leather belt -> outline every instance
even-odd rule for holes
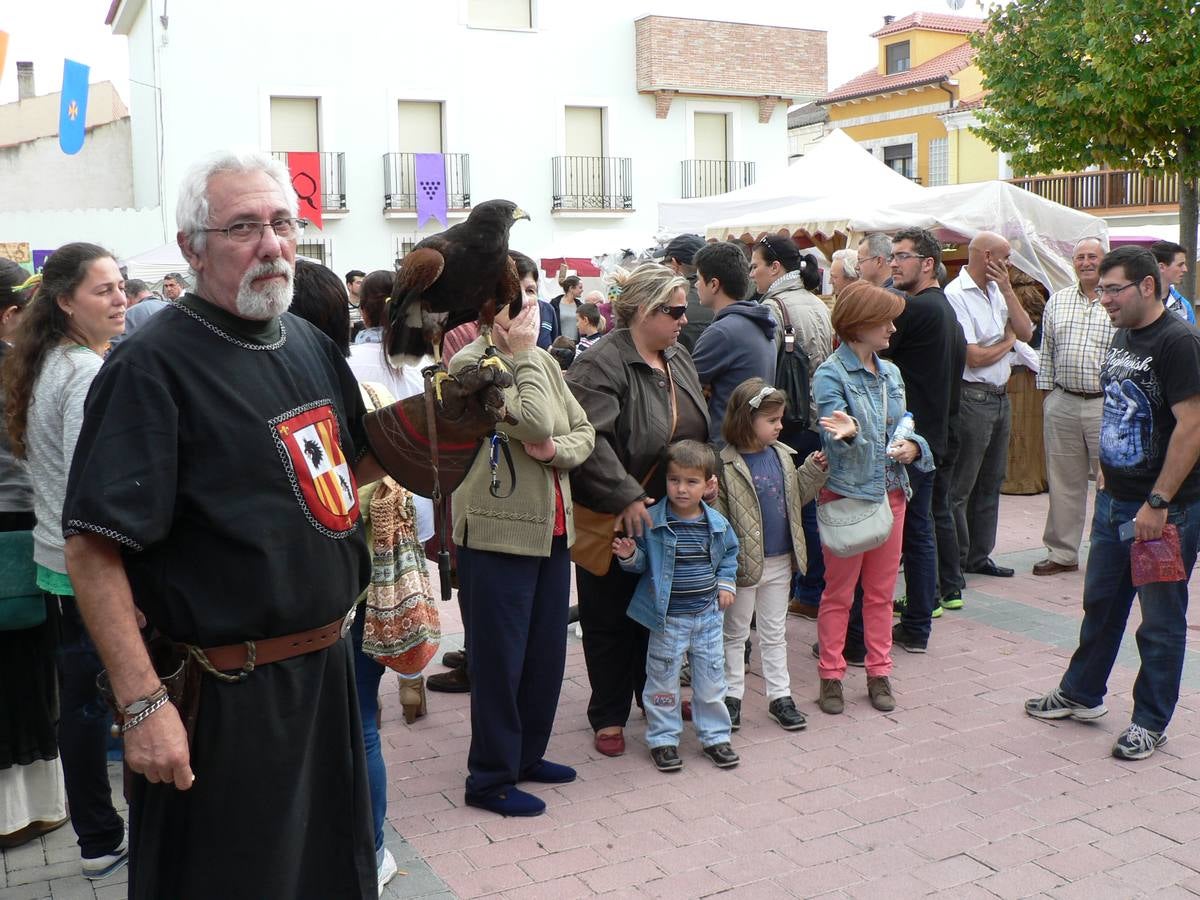
[[[325,626],[289,635],[203,649],[199,651],[212,667],[219,671],[241,670],[246,675],[256,667],[325,649],[333,645],[349,631],[356,613],[357,605],[349,610],[345,616]]]
[[[978,390],[982,392],[994,395],[1003,395],[1007,393],[1007,389],[1006,385],[999,386],[985,382],[975,382],[963,380],[962,386],[968,388]]]
[[[1105,395],[1102,391],[1096,392],[1081,392],[1068,389],[1060,385],[1055,385],[1066,393],[1076,397],[1089,400],[1101,398]]]

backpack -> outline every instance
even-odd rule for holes
[[[777,303],[782,319],[782,338],[778,355],[774,386],[785,394],[787,402],[783,418],[784,431],[809,429],[812,424],[810,417],[811,401],[811,376],[807,354],[798,344],[796,331],[790,320],[785,303],[781,298]]]

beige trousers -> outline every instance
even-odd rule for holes
[[[1057,387],[1045,397],[1043,409],[1043,427],[1047,478],[1049,490],[1049,509],[1043,539],[1051,561],[1065,565],[1078,564],[1078,551],[1083,532],[1090,473],[1098,472],[1099,435],[1104,398],[1084,399]]]

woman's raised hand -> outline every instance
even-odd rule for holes
[[[857,422],[844,411],[837,410],[827,417],[822,417],[818,422],[824,430],[838,440],[847,440],[854,437],[858,430]]]

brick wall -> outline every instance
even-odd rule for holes
[[[647,15],[635,22],[637,83],[638,92],[673,92],[714,96],[768,96],[800,102],[825,93],[827,82],[827,35],[821,31]]]

